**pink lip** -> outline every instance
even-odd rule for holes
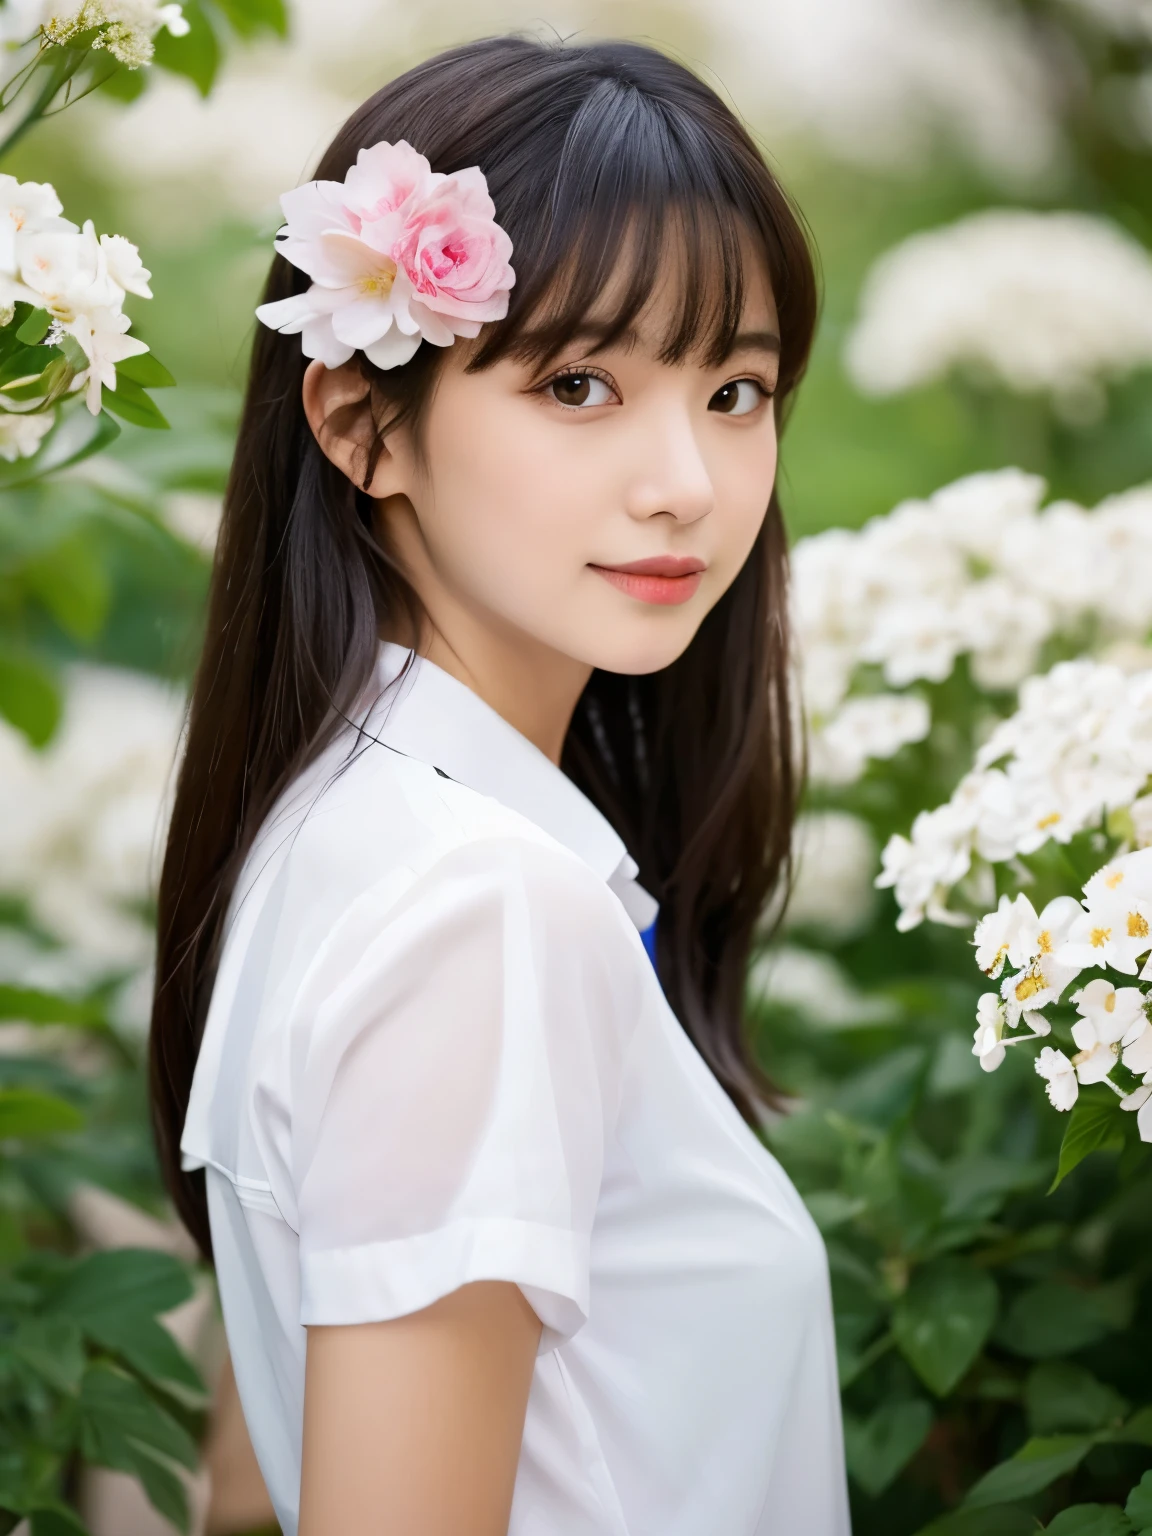
[[[650,604],[667,606],[680,604],[689,600],[698,589],[705,562],[692,557],[658,556],[616,566],[592,564],[591,568],[628,596]]]

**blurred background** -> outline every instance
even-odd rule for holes
[[[152,881],[258,300],[284,191],[306,179],[336,126],[378,85],[440,47],[506,29],[564,38],[615,36],[650,42],[699,71],[744,116],[808,222],[822,267],[823,311],[814,359],[783,441],[782,492],[793,541],[865,525],[966,475],[1012,468],[1042,479],[999,480],[996,495],[1094,506],[1152,480],[1152,0],[467,0],[295,0],[229,5],[191,2],[187,36],[159,35],[150,67],[121,72],[65,113],[37,124],[4,158],[6,172],[55,187],[69,217],[135,241],[151,274],[152,301],[127,300],[134,327],[178,380],[157,401],[173,430],[128,426],[104,451],[54,475],[0,487],[0,934],[0,1077],[6,1091],[52,1095],[78,1117],[21,1138],[0,1116],[0,1262],[144,1246],[185,1264],[190,1254],[161,1201],[144,1118],[139,1062],[149,1007]],[[1059,1225],[1078,1286],[1110,1286],[1118,1274],[1107,1247],[1075,1249],[1089,1209],[1040,1207],[1049,1144],[1009,1093],[966,1107],[980,1071],[970,1062],[971,956],[953,930],[897,936],[893,898],[872,890],[884,838],[953,790],[981,728],[975,708],[942,705],[933,688],[972,688],[1005,715],[1028,663],[1091,650],[1115,592],[1149,568],[1105,561],[1103,544],[1045,543],[1048,521],[1022,553],[996,558],[1005,593],[1058,555],[1096,594],[1072,641],[1041,623],[1025,659],[966,670],[977,639],[954,638],[945,666],[885,675],[914,714],[838,737],[839,768],[817,760],[798,888],[785,942],[761,957],[752,982],[768,1060],[798,1101],[853,1116],[904,1162],[920,1111],[954,1127],[936,1162],[968,1169],[967,1237],[927,1247],[905,1189],[857,1190],[824,1169],[822,1224],[845,1239],[837,1289],[857,1530],[901,1536],[942,1518],[976,1477],[1039,1432],[1075,1429],[1029,1408],[1060,1384],[1034,1374],[1062,1353],[1042,1344],[1008,1368],[988,1322],[960,1384],[891,1352],[886,1320],[916,1264],[969,1245],[976,1268],[1023,1263],[1016,1249],[988,1259],[989,1226],[1025,1234]],[[176,1476],[185,1492],[138,1500],[139,1450],[84,1456],[114,1469],[99,1486],[68,1465],[61,1485],[95,1536],[172,1529],[171,1518],[213,1531],[254,1529],[267,1519],[231,1396],[210,1286],[199,1276],[175,1325],[217,1404],[169,1390],[167,1408],[201,1449]],[[1134,1399],[1115,1371],[1082,1354],[1096,1345],[1119,1356],[1146,1346],[1145,1259],[1127,1264],[1128,1292],[1070,1344],[1066,1396],[1108,1390],[1113,1417]],[[800,1181],[826,1154],[784,1135],[778,1149]],[[25,39],[35,6],[0,5],[0,42]],[[1094,1450],[1100,1496],[1139,1476],[1141,1464],[1104,1465]],[[1024,1265],[999,1282],[1007,1298],[1053,1278]],[[1139,604],[1119,639],[1142,648],[1151,615]],[[1077,1461],[1037,1486],[1073,1500]],[[812,681],[811,714],[829,717],[849,686],[842,677],[825,703]],[[1016,1508],[1033,1524],[1053,1513],[1026,1487]],[[837,615],[808,618],[817,650]],[[181,1465],[175,1441],[152,1455]],[[214,1509],[204,1454],[217,1471]],[[922,986],[952,976],[931,1001]]]

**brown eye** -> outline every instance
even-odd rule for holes
[[[730,382],[717,391],[710,400],[708,409],[736,416],[749,414],[769,395],[756,380],[746,378]]]
[[[613,398],[613,392],[606,382],[594,375],[583,373],[571,373],[554,378],[548,386],[555,400],[563,406],[576,407],[595,406],[610,403]]]

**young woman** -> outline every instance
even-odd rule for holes
[[[162,881],[151,1073],[156,1135],[173,1198],[216,1272],[237,1382],[258,1459],[286,1536],[845,1536],[848,1524],[826,1259],[816,1228],[755,1130],[772,1090],[745,1043],[742,984],[753,926],[785,866],[797,786],[787,674],[785,542],[774,485],[780,415],[803,370],[815,318],[814,272],[797,219],[742,126],[715,94],[681,66],[639,45],[554,46],[499,38],[438,56],[378,91],[339,132],[312,183],[289,194],[257,334]]]

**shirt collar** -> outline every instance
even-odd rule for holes
[[[638,867],[609,821],[553,762],[472,690],[431,661],[393,643],[381,641],[375,683],[381,691],[398,676],[411,656],[411,665],[397,688],[388,691],[370,711],[365,728],[381,743],[436,768],[476,792],[486,795],[524,816],[578,856],[615,890],[636,926],[645,930],[654,919],[659,905],[636,881]]]

